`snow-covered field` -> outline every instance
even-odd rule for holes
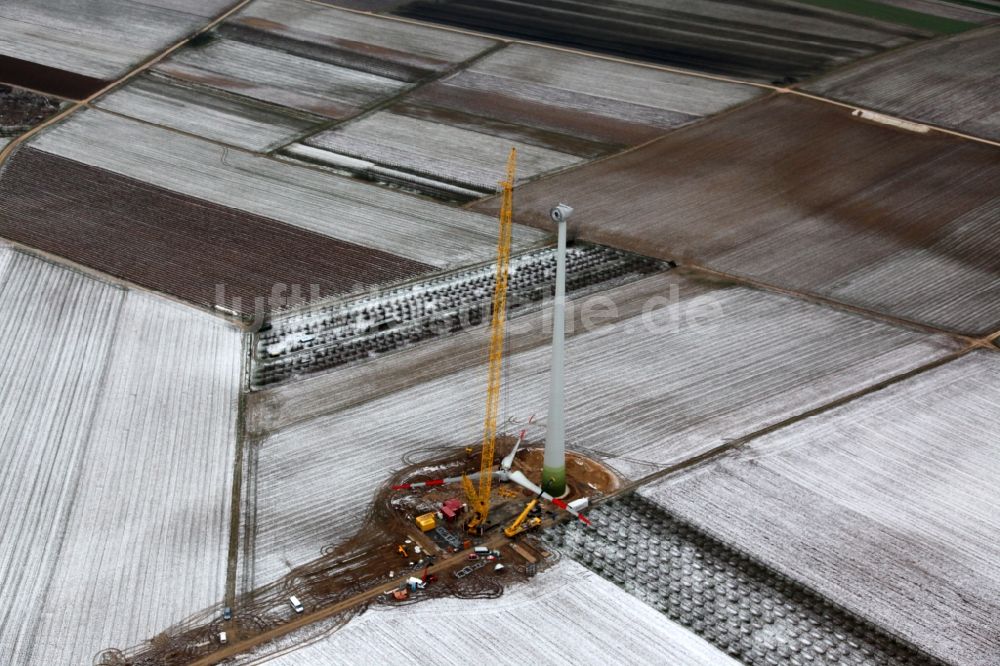
[[[454,64],[472,57],[494,44],[495,40],[480,36],[445,30],[429,25],[422,25],[346,11],[320,3],[297,0],[256,0],[233,17],[231,22],[264,29],[289,38],[342,48],[357,44],[367,48],[359,48],[362,53],[379,54],[387,60],[394,60],[427,69],[445,70]]]
[[[1000,632],[1000,452],[995,430],[1000,418],[1000,354],[980,350],[825,413],[767,435],[736,453],[645,488],[641,492],[677,515],[817,591],[838,604],[948,662],[968,666],[1000,663],[997,639]]]
[[[101,382],[125,291],[10,251],[1,251],[6,265],[0,277],[0,335],[7,349],[0,387],[0,466],[4,471],[0,494],[0,662],[7,664],[29,664],[34,634],[42,618],[41,608],[60,553],[59,541],[66,528],[88,442],[90,425],[98,400]]]
[[[712,80],[538,46],[513,43],[476,60],[454,74],[404,95],[396,105],[312,136],[291,153],[324,162],[335,161],[334,155],[344,155],[416,175],[414,182],[432,181],[486,192],[494,189],[511,146],[518,148],[518,179],[524,180],[591,159],[595,156],[652,139],[668,130],[749,100],[761,92],[756,87]]]
[[[0,279],[0,328],[8,349],[0,395],[0,463],[5,471],[0,490],[0,660],[5,664],[87,664],[101,648],[131,645],[221,598],[225,582],[237,407],[241,370],[241,333],[212,317],[159,298],[119,288],[15,252]]]
[[[492,259],[496,250],[496,220],[492,217],[435,203],[385,188],[262,157],[95,110],[87,110],[43,134],[31,144],[39,149],[219,204],[261,215],[337,239],[388,252],[438,267],[455,267]],[[517,225],[512,236],[514,253],[542,242],[549,234]]]
[[[821,95],[912,120],[949,128],[996,141],[1000,138],[1000,119],[995,112],[1000,99],[1000,91],[995,84],[996,64],[1000,54],[1000,28],[994,26],[934,41],[845,68],[808,84],[806,88]],[[994,4],[991,14],[982,13],[979,17],[995,22],[999,11]]]
[[[567,352],[567,435],[569,447],[603,457],[630,478],[636,478],[940,358],[954,348],[948,339],[914,333],[839,311],[764,292],[732,287],[710,290],[681,283],[678,301],[648,315],[650,327],[644,326],[642,315],[571,337]],[[456,372],[282,429],[260,444],[256,504],[257,535],[254,578],[259,585],[286,574],[291,566],[315,558],[323,547],[352,533],[378,485],[410,454],[454,449],[479,439],[486,379],[484,366],[458,358]],[[547,400],[549,347],[542,346],[512,356],[508,373],[509,403],[500,413],[525,420],[534,413],[543,421],[529,430],[529,439],[542,439]]]
[[[277,666],[323,666],[330,665],[426,663],[456,666],[477,663],[520,665],[533,661],[562,665],[619,664],[669,664],[673,666],[735,666],[738,662],[644,603],[571,560],[562,560],[529,582],[508,588],[499,600],[435,599],[403,607],[374,607],[324,639],[297,649],[269,662]]]
[[[504,164],[511,147],[518,149],[518,179],[525,179],[579,162],[581,158],[509,138],[409,117],[388,111],[382,111],[311,138],[308,144],[333,152],[394,167],[488,192],[494,190],[504,171]]]
[[[133,66],[203,25],[233,4],[230,0],[208,0],[201,2],[166,0],[89,0],[85,3],[74,3],[63,0],[7,0],[3,6],[3,19],[0,23],[0,53],[21,59],[102,79],[116,78]]]
[[[386,77],[288,53],[282,50],[237,40],[217,39],[207,45],[185,49],[156,67],[156,71],[197,83],[208,79],[217,87],[244,97],[279,106],[336,117],[355,113],[405,89],[407,83]]]
[[[760,94],[760,89],[752,86],[667,71],[662,69],[527,44],[514,43],[471,64],[465,71],[492,78],[497,89],[507,94],[542,104],[553,104],[635,123],[667,128],[721,111],[736,104],[747,101]],[[467,80],[464,85],[491,89],[484,77],[478,86]],[[456,82],[471,78],[460,73],[443,82]]]
[[[280,112],[267,106],[177,84],[155,74],[134,79],[127,85],[100,99],[96,104],[100,108],[250,150],[265,151],[288,142],[323,119],[299,113]]]

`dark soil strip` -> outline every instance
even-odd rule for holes
[[[89,97],[109,85],[110,81],[99,79],[68,71],[0,54],[0,82],[25,87],[70,99],[81,100]]]
[[[0,236],[48,252],[133,283],[208,307],[221,305],[245,317],[290,306],[313,296],[313,284],[321,295],[343,294],[433,271],[431,266],[294,227],[271,219],[213,204],[27,147],[16,154],[7,164],[0,182]],[[224,298],[218,299],[219,289],[224,288]]]
[[[491,33],[567,46],[709,72],[764,81],[791,81],[809,77],[844,59],[860,57],[880,51],[881,45],[836,37],[842,27],[865,25],[864,20],[850,15],[823,14],[808,6],[793,6],[763,1],[737,3],[772,12],[775,17],[801,15],[825,19],[830,25],[825,34],[811,34],[785,29],[781,26],[719,20],[707,14],[698,14],[696,8],[684,12],[653,8],[629,2],[584,2],[565,0],[542,0],[530,3],[507,0],[454,0],[450,2],[417,0],[394,11],[399,15]],[[911,28],[880,26],[889,36],[914,39],[927,35]]]

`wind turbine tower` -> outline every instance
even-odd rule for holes
[[[565,303],[567,221],[574,209],[561,203],[550,211],[551,219],[557,223],[558,235],[556,286],[553,313],[553,332],[549,406],[542,478],[542,489],[554,497],[561,497],[566,490],[565,436],[564,417]]]

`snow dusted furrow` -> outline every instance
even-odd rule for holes
[[[133,645],[199,609],[217,602],[224,593],[240,364],[240,333],[199,312],[134,292],[129,294],[121,316],[87,455],[81,463],[80,480],[51,589],[45,601],[45,620],[35,637],[34,663],[85,663],[102,648]]]
[[[942,231],[941,237],[926,248],[900,250],[881,261],[866,267],[836,286],[831,292],[833,297],[879,311],[892,311],[908,319],[925,321],[943,328],[950,325],[964,331],[989,331],[997,322],[991,315],[1000,297],[1000,261],[1000,239],[994,231],[1000,214],[1000,196],[954,219]]]
[[[682,114],[691,118],[711,115],[730,106],[747,101],[759,93],[752,86],[698,77],[550,48],[521,43],[512,43],[503,49],[472,64],[467,71],[507,79],[507,94],[514,94],[543,103],[564,92],[592,98],[592,107],[600,107],[602,102],[613,106],[615,112],[606,114],[634,122],[650,122],[661,127],[670,127],[677,123],[672,114]],[[596,114],[599,110],[586,107],[581,110]]]
[[[948,128],[994,140],[1000,139],[1000,120],[996,112],[1000,96],[996,82],[996,64],[1000,54],[1000,28],[994,26],[934,41],[843,69],[808,84],[807,88],[822,95],[911,120]]]
[[[735,666],[738,662],[621,589],[570,560],[563,560],[531,581],[507,589],[499,600],[434,599],[405,607],[374,607],[327,638],[273,660],[274,666],[316,666],[361,664],[435,663],[444,666],[477,663],[520,665],[526,663],[526,654],[543,655],[548,664],[670,664],[676,666]],[[490,636],[490,641],[473,640],[477,636]]]
[[[196,82],[210,81],[214,86],[248,98],[336,118],[358,112],[366,106],[397,93],[406,87],[406,83],[370,73],[298,56],[279,50],[227,39],[218,39],[203,47],[185,49],[156,67],[157,71],[185,80]]]
[[[241,363],[241,333],[214,318],[154,296],[127,291],[32,257],[0,248],[0,337],[6,346],[0,391],[0,561],[0,660],[4,664],[89,664],[100,649],[133,644],[222,597],[226,569],[231,489]]]
[[[113,333],[125,291],[6,249],[0,251],[0,264],[10,264],[0,271],[0,337],[6,346],[0,385],[0,467],[3,471],[0,502],[0,664],[28,664],[34,629],[44,618],[39,600],[44,599],[55,564],[79,477],[78,470],[86,456],[88,436]]]
[[[455,267],[493,259],[496,247],[496,221],[491,217],[435,203],[380,187],[257,156],[98,111],[86,111],[46,133],[32,144],[35,148],[228,207],[260,215],[347,242],[373,248],[441,268]],[[539,244],[549,234],[517,225],[513,235],[514,252]]]
[[[250,150],[265,151],[287,142],[321,119],[303,114],[282,113],[266,106],[183,85],[157,75],[146,75],[100,99],[96,104],[101,108],[159,125],[173,128]]]
[[[435,27],[391,20],[376,16],[345,11],[317,3],[298,0],[256,0],[233,17],[229,22],[264,29],[297,40],[342,47],[358,44],[365,46],[364,52],[379,54],[386,59],[437,70],[447,68],[450,63],[457,63],[472,57],[493,44],[494,40],[479,36],[445,31]]]
[[[1000,419],[1000,354],[981,350],[823,414],[765,436],[736,454],[658,483],[641,492],[676,515],[831,599],[837,604],[952,664],[968,665],[997,664],[997,637],[1000,633],[1000,525],[1000,467],[995,425]]]
[[[714,81],[525,44],[509,44],[438,82],[416,88],[388,108],[315,134],[288,151],[291,156],[348,169],[371,178],[396,182],[439,196],[463,198],[493,191],[511,146],[518,148],[518,179],[522,181],[614,151],[651,140],[669,130],[753,98],[760,91],[755,87]]]
[[[577,238],[664,259],[684,257],[684,262],[791,290],[812,294],[957,333],[983,336],[1000,328],[1000,259],[995,230],[999,207],[1000,153],[993,147],[936,133],[918,134],[853,117],[846,109],[792,95],[778,95],[669,135],[637,149],[519,186],[514,221],[550,229],[547,213],[555,199],[573,202],[578,212],[574,219]],[[497,209],[495,197],[470,206],[486,213]]]
[[[679,278],[679,299],[645,319],[642,315],[571,337],[567,350],[567,437],[569,447],[603,457],[627,476],[636,478],[936,359],[955,349],[949,340],[889,326],[846,313],[763,292],[740,288],[708,290]],[[257,504],[256,582],[266,583],[286,574],[290,566],[315,558],[323,546],[344,538],[356,528],[377,487],[409,452],[417,459],[478,441],[487,376],[481,363],[374,400],[281,430],[264,440],[260,450]],[[511,356],[503,414],[525,420],[534,413],[543,420],[547,405],[549,349],[548,345]],[[528,440],[544,439],[543,423],[529,429]],[[468,359],[456,358],[453,363],[462,368]]]
[[[313,137],[308,141],[310,145],[352,157],[366,160],[487,192],[495,191],[500,175],[504,173],[504,165],[512,146],[518,150],[518,179],[523,180],[554,169],[565,167],[580,161],[578,157],[502,137],[408,117],[387,111],[383,111]]]
[[[8,0],[3,3],[3,20],[0,24],[0,54],[101,79],[115,79],[137,64],[209,22],[211,17],[220,13],[233,4],[231,0],[184,1],[172,0],[88,0],[84,2],[67,2],[63,0]]]
[[[7,271],[15,255],[13,250],[9,247],[3,244],[3,241],[0,241],[0,284],[1,286],[6,278]],[[0,148],[3,148],[2,140],[0,140]]]

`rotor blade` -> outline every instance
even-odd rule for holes
[[[416,482],[394,485],[390,488],[393,490],[403,490],[417,488],[438,486],[461,482],[463,476],[457,476],[420,482]],[[471,480],[479,478],[481,474],[479,471],[466,476]],[[499,472],[491,472],[494,477],[499,477]]]
[[[518,450],[526,435],[526,430],[522,429],[519,437],[513,448],[509,454],[501,460],[500,468],[504,471],[509,471]]]
[[[549,501],[556,506],[567,511],[589,526],[590,522],[585,516],[569,506],[566,502],[545,492],[538,486],[533,483],[520,471],[514,471],[508,475],[509,480],[519,485],[540,497]]]
[[[440,486],[453,483],[457,483],[462,480],[462,476],[457,476],[420,482],[406,483],[392,486],[392,490],[402,490],[415,488]],[[467,475],[469,479],[475,479],[480,476],[480,472]]]

